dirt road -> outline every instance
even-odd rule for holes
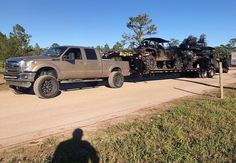
[[[188,95],[192,95],[201,93],[205,90],[211,89],[218,85],[218,76],[211,79],[187,78],[164,79],[160,80],[152,80],[140,82],[126,82],[121,89],[111,89],[104,86],[88,89],[63,91],[61,95],[55,98],[46,100],[40,99],[33,95],[20,95],[16,96],[9,91],[4,91],[0,92],[0,148],[4,148],[13,145],[52,134],[79,127],[87,126],[101,121],[131,113],[143,108],[157,105],[170,100]],[[225,84],[236,83],[236,70],[231,70],[228,74],[224,74],[224,80]]]

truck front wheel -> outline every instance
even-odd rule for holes
[[[111,88],[118,88],[122,87],[122,86],[124,82],[124,78],[121,72],[117,71],[113,71],[115,72],[111,72],[111,74],[110,74],[108,79],[108,83]]]
[[[35,83],[34,84],[34,88],[33,86],[35,94],[40,98],[52,98],[58,95],[59,93],[59,83],[56,78],[50,75],[43,75],[36,79]]]

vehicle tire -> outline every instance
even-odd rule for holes
[[[181,59],[177,58],[175,61],[174,66],[175,69],[183,69],[183,61],[182,63]]]
[[[151,55],[147,55],[149,56],[144,57],[144,63],[146,67],[146,70],[155,70],[157,67],[157,63],[155,57]]]
[[[30,89],[28,88],[21,87],[10,85],[9,87],[12,92],[17,95],[29,93]]]
[[[159,61],[156,63],[156,67],[162,69],[164,65],[164,61]]]
[[[36,79],[36,80],[33,87],[35,94],[40,98],[52,98],[58,95],[59,93],[59,83],[56,78],[50,75],[43,75]]]
[[[213,69],[209,69],[207,73],[207,77],[209,78],[213,78],[215,74],[215,70]]]
[[[202,78],[206,78],[207,76],[207,71],[206,70],[202,70],[200,73],[200,77]]]
[[[109,76],[108,81],[108,85],[112,88],[118,88],[122,87],[122,86],[124,82],[124,78],[121,72],[119,71],[113,71],[115,72],[111,72],[111,74]]]
[[[228,71],[228,68],[223,68],[223,73],[228,73],[229,69]]]
[[[166,61],[165,66],[166,64],[166,68],[171,69],[175,67],[173,66],[175,66],[173,61]]]

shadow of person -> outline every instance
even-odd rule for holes
[[[52,163],[89,163],[87,162],[97,163],[99,162],[99,158],[97,154],[97,152],[91,144],[87,141],[83,141],[82,139],[83,135],[83,131],[80,129],[75,129],[73,133],[73,138],[60,143],[55,151],[53,156]]]

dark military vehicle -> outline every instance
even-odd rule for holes
[[[159,38],[147,38],[143,40],[141,44],[137,49],[140,53],[141,55],[146,54],[147,54],[145,60],[149,61],[149,63],[147,63],[147,67],[151,70],[155,70],[157,68],[174,68],[175,64],[174,64],[176,60],[177,56],[177,47],[171,47],[171,44],[170,46],[169,41]]]
[[[159,38],[147,38],[142,41],[141,45],[136,48],[131,50],[117,51],[111,51],[105,54],[104,53],[104,58],[106,58],[118,60],[129,61],[131,68],[133,72],[145,74],[158,69],[164,69],[162,68],[170,69],[175,68],[175,64],[177,56],[177,47],[171,47],[169,43],[169,41]]]
[[[136,74],[145,74],[165,72],[197,72],[200,77],[213,77],[217,68],[218,64],[216,55],[214,53],[214,48],[207,46],[205,36],[203,33],[198,39],[191,35],[186,38],[178,47],[170,45],[169,41],[165,40],[161,38],[147,38],[142,41],[140,46],[131,50],[117,51],[111,51],[104,54],[104,58],[127,61],[131,64],[130,65],[131,73]]]
[[[183,41],[180,45],[178,49],[178,53],[180,57],[181,60],[182,58],[182,67],[185,68],[198,68],[198,67],[203,71],[207,71],[208,75],[208,76],[212,76],[214,72],[219,72],[219,62],[220,60],[223,64],[223,72],[227,73],[229,68],[229,64],[227,63],[227,59],[223,58],[219,56],[215,53],[215,48],[207,46],[206,39],[204,34],[202,34],[199,39],[191,35]],[[206,72],[203,72],[202,76],[206,75]]]
[[[218,62],[221,61],[222,63],[223,73],[228,73],[229,69],[229,64],[230,66],[229,62],[230,64],[230,59],[226,57],[218,56],[217,54],[215,55],[214,56],[214,60],[213,61],[215,62],[213,62],[216,72],[219,72],[219,66]]]

